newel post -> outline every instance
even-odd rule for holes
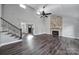
[[[20,29],[20,39],[22,39],[22,29]]]

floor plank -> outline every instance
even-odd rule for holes
[[[54,37],[51,35],[47,34],[43,34],[41,35],[37,35],[30,38],[26,38],[29,36],[27,35],[25,35],[22,40],[24,41],[20,42],[8,45],[1,47],[0,48],[0,55],[72,55],[73,54],[78,55],[79,53],[79,42],[78,44],[79,40],[77,39],[62,37]]]

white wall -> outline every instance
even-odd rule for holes
[[[7,5],[9,4],[3,6],[3,14],[2,15],[4,19],[5,19],[13,24],[14,24],[20,28],[21,27],[21,23],[32,24],[34,24],[33,28],[34,26],[34,34],[41,34],[49,32],[48,30],[49,30],[48,26],[47,25],[48,22],[49,24],[48,20],[49,21],[48,19],[42,20],[44,19],[41,19],[39,15],[36,15],[36,11],[33,10],[27,7],[25,8],[27,9],[24,9],[20,7],[18,6],[20,5]],[[24,29],[24,31],[25,31],[25,30]]]
[[[79,38],[79,19],[77,19],[73,17],[63,17],[63,23],[62,36],[67,37],[75,38]]]
[[[26,7],[25,11],[23,8],[19,7],[19,5],[4,5],[3,10],[3,15],[2,13],[3,18],[4,18],[8,21],[14,24],[19,27],[21,27],[21,23],[32,24],[34,24],[34,34],[41,34],[45,33],[49,34],[50,32],[50,24],[49,26],[50,20],[49,22],[50,18],[50,17],[44,20],[43,20],[38,16],[40,15],[36,15],[36,11],[33,10],[27,7]],[[78,38],[79,38],[79,26],[78,28],[79,24],[79,7],[78,9],[79,5],[63,5],[63,8],[62,6],[55,11],[55,15],[60,16],[63,18],[63,24],[62,35],[61,36],[69,37]]]
[[[0,5],[0,18],[1,16],[1,3]]]
[[[59,8],[55,10],[54,15],[57,15],[62,17],[63,19],[63,24],[62,29],[63,27],[62,31],[62,35],[61,36],[73,38],[79,38],[79,26],[78,28],[79,24],[79,4],[62,4]]]
[[[2,10],[1,7],[1,3],[0,6],[0,18],[2,13],[1,10]],[[2,30],[1,25],[1,18],[0,21],[0,32]]]

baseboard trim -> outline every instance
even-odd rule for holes
[[[75,39],[79,39],[79,37],[74,37],[64,36],[60,36],[63,37],[71,38]]]
[[[6,43],[0,44],[0,47],[11,44],[23,41],[21,40],[17,40],[15,41]]]

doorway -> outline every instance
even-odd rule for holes
[[[34,25],[30,24],[28,26],[28,32],[29,34],[33,34],[33,26]]]

